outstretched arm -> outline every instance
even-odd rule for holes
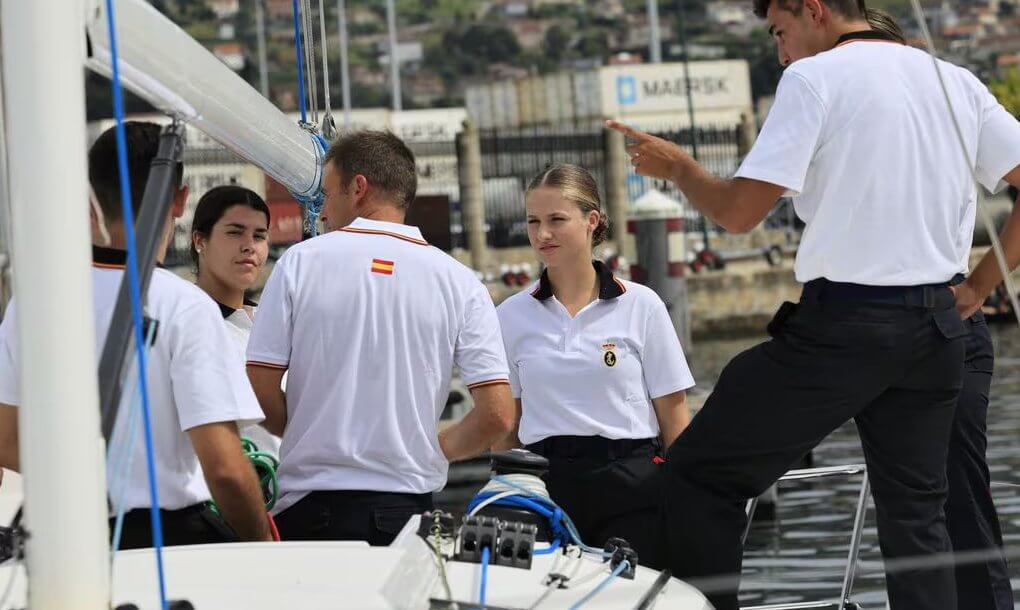
[[[695,207],[711,220],[730,232],[739,233],[750,231],[764,219],[786,189],[777,185],[757,180],[744,178],[725,179],[712,175],[676,144],[615,121],[607,121],[606,125],[632,139],[633,143],[626,148],[637,174],[671,181],[684,193]]]

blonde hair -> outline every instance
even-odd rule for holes
[[[531,180],[525,192],[525,197],[539,188],[547,187],[557,189],[563,198],[574,203],[585,216],[592,211],[599,212],[599,222],[592,233],[592,247],[598,246],[608,238],[609,228],[609,220],[607,215],[603,212],[597,184],[590,172],[579,166],[572,164],[557,164],[551,166]]]

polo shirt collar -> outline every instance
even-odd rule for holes
[[[593,260],[593,264],[599,281],[599,300],[609,300],[614,299],[622,295],[624,291],[623,287],[615,277],[610,269],[601,261],[597,260]],[[548,270],[544,269],[541,274],[538,287],[531,295],[539,301],[544,301],[553,296],[553,288],[548,276]]]
[[[899,43],[899,41],[892,37],[878,30],[861,30],[863,31],[849,32],[837,38],[836,45],[857,40],[881,40]]]
[[[104,268],[122,269],[126,267],[127,261],[127,252],[123,250],[92,245],[92,260],[93,266]],[[162,263],[157,262],[155,267],[164,268]]]
[[[220,301],[215,301],[219,307],[223,319],[226,319],[238,311],[238,310],[234,308],[219,302]],[[257,303],[247,298],[243,298],[243,305],[251,307],[257,307]]]
[[[127,256],[127,252],[123,250],[103,247],[92,245],[92,263],[98,265],[108,267],[122,267],[126,266]]]
[[[386,233],[395,234],[408,238],[424,242],[425,241],[419,228],[405,224],[380,221],[358,217],[351,223],[346,228],[358,230],[366,230]]]

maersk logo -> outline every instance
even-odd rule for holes
[[[621,105],[631,105],[637,103],[638,94],[637,79],[633,76],[617,76],[617,83],[618,103]]]
[[[649,97],[679,97],[687,95],[687,79],[681,77],[656,80],[650,80],[642,83],[643,94]],[[730,93],[727,78],[723,77],[697,77],[699,78],[689,78],[691,93],[695,95],[710,96]]]

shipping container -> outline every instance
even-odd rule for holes
[[[644,114],[686,110],[688,106],[687,83],[682,62],[652,65],[644,64],[602,67],[599,71],[601,87],[601,112],[604,117],[625,117]],[[695,61],[689,63],[689,76],[691,95],[696,110],[740,109],[744,112],[752,107],[748,62],[744,60],[725,60],[721,61]]]

